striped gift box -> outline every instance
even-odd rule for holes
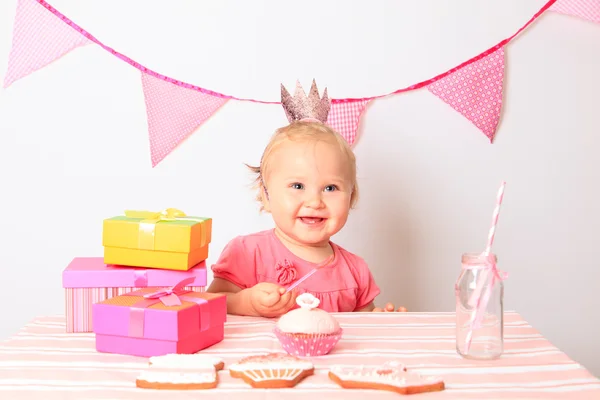
[[[204,261],[186,271],[151,269],[116,266],[105,264],[102,257],[78,257],[73,259],[63,272],[63,287],[65,292],[66,329],[67,333],[84,332],[93,332],[92,311],[93,304],[145,287],[170,287],[187,278],[194,276],[195,280],[185,289],[197,292],[204,292],[207,278],[206,267]]]

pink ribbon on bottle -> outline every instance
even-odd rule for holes
[[[471,329],[476,329],[480,327],[485,313],[485,310],[493,289],[497,282],[503,281],[508,277],[508,273],[498,269],[494,255],[487,255],[483,254],[482,256],[484,259],[483,265],[462,267],[466,269],[480,269],[486,274],[482,281],[487,280],[488,275],[491,271],[491,278],[488,285],[484,285],[485,282],[478,282],[469,300],[469,306],[476,308]]]
[[[167,307],[182,305],[182,300],[195,303],[198,307],[202,304],[208,304],[207,300],[201,298],[185,295],[193,292],[184,288],[194,282],[195,277],[189,277],[169,288],[163,288],[157,291],[151,293],[141,294],[142,290],[135,291],[123,294],[127,296],[142,296],[143,299],[130,306],[129,333],[129,337],[144,337],[144,323],[145,309],[160,302]],[[200,331],[205,331],[210,327],[210,323],[203,324],[202,321],[206,320],[210,321],[210,314],[208,310],[205,310],[203,318],[199,318],[200,322]]]

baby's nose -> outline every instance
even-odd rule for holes
[[[319,207],[323,205],[322,198],[320,191],[319,193],[307,193],[305,200],[304,199],[305,206],[313,208]]]

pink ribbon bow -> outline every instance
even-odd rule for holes
[[[145,309],[159,302],[166,306],[178,306],[182,305],[182,300],[193,302],[199,305],[208,303],[206,299],[190,296],[186,296],[190,291],[184,288],[194,282],[195,278],[191,277],[183,280],[169,288],[163,288],[155,292],[141,295],[140,290],[124,294],[130,296],[143,296],[144,299],[136,303],[130,307],[129,336],[134,337],[144,337],[144,319]],[[200,330],[203,331],[209,328],[210,322],[206,323],[202,323],[202,321],[210,321],[209,311],[205,308],[203,318],[200,318],[201,322]]]
[[[153,293],[145,294],[143,297],[146,299],[158,299],[166,306],[178,306],[182,304],[179,295],[181,295],[190,292],[183,289],[195,280],[194,276],[183,280],[174,286],[170,288],[165,288]]]
[[[281,285],[288,285],[296,279],[297,275],[297,271],[295,267],[291,261],[286,259],[282,262],[278,262],[275,268],[277,276],[277,282]]]

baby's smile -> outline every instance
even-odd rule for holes
[[[314,226],[316,225],[320,225],[326,221],[326,218],[303,216],[297,218],[301,221],[301,222],[305,224]]]

